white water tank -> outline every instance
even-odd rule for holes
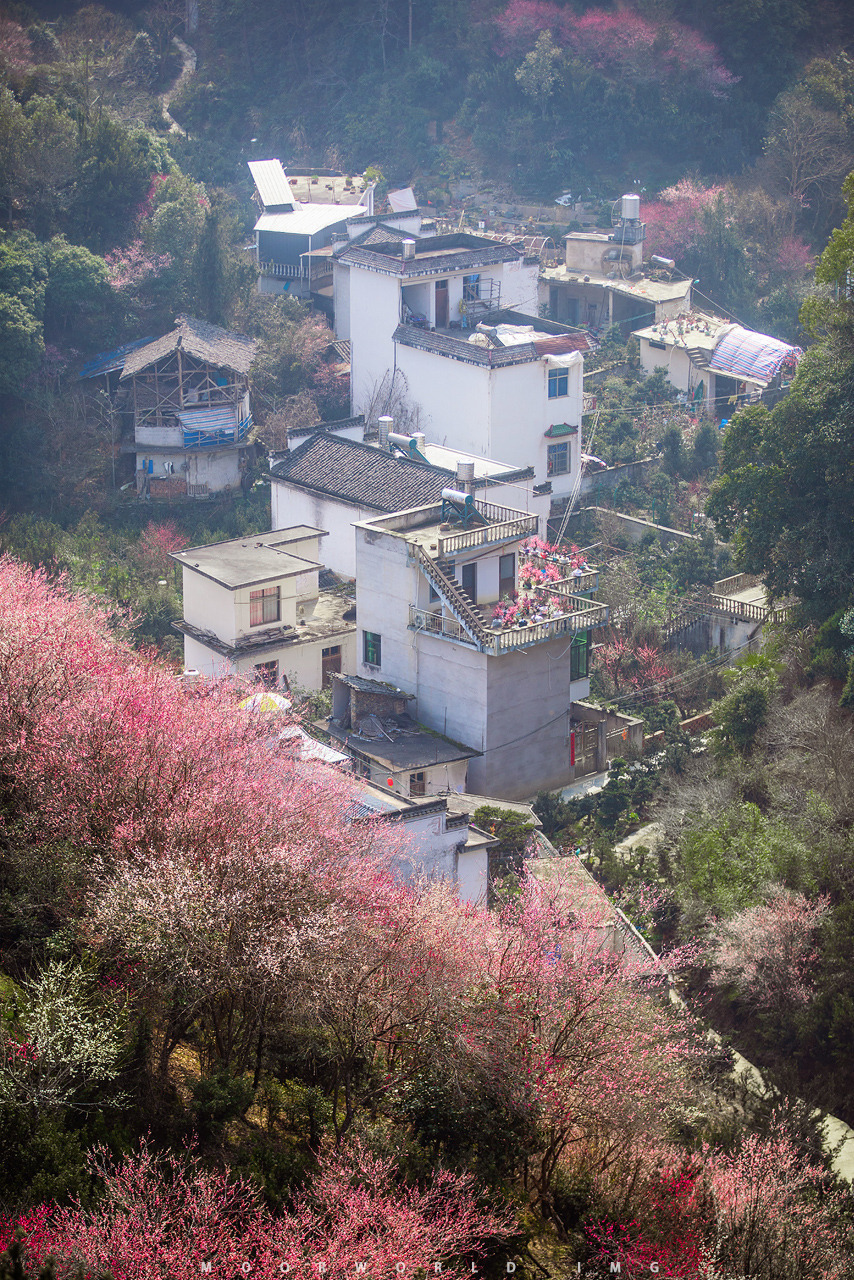
[[[456,466],[456,475],[458,484],[461,490],[471,493],[473,487],[474,477],[474,462],[458,460]]]
[[[389,434],[393,427],[393,418],[389,416],[380,416],[377,421],[378,429],[378,444],[381,449],[388,449],[388,442]]]
[[[640,217],[640,196],[635,193],[629,193],[622,196],[622,218],[625,220],[637,221]]]

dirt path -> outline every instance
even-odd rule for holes
[[[169,126],[169,132],[187,136],[185,131],[171,115],[168,109],[172,100],[179,92],[190,77],[195,73],[197,60],[196,52],[176,35],[172,42],[178,49],[182,58],[182,69],[179,75],[171,87],[159,96],[163,117]]]

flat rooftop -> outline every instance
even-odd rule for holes
[[[688,297],[692,284],[692,280],[666,281],[658,281],[644,276],[635,280],[616,278],[603,273],[577,267],[559,266],[541,269],[540,279],[553,283],[579,283],[590,284],[609,289],[626,296],[631,296],[655,302],[680,301]]]
[[[179,564],[213,581],[229,590],[269,582],[323,568],[323,564],[296,553],[300,544],[326,535],[325,531],[308,526],[296,526],[292,528],[187,549],[172,554],[172,558]]]
[[[284,646],[297,646],[319,641],[329,641],[355,631],[355,601],[353,597],[337,592],[320,592],[311,618],[301,621],[298,626],[277,625],[266,628],[253,628],[252,634],[241,637],[232,645],[208,631],[181,620],[172,621],[173,629],[196,640],[224,658],[236,659],[280,649]]]
[[[475,500],[475,510],[485,518],[485,522],[474,520],[465,527],[461,519],[443,519],[442,503],[423,506],[366,521],[354,522],[354,527],[405,538],[409,542],[420,546],[433,558],[440,558],[466,547],[474,547],[500,541],[519,540],[537,532],[539,517],[514,509],[502,507],[482,500]]]
[[[342,729],[331,720],[326,723],[326,730],[331,737],[351,751],[372,760],[393,772],[418,770],[440,764],[446,764],[480,756],[481,752],[452,741],[425,729],[408,729],[391,738],[382,736],[370,737],[350,729]]]

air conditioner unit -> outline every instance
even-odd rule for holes
[[[412,616],[413,620],[413,626],[424,629],[427,624],[427,616],[425,612],[419,611],[414,611]]]

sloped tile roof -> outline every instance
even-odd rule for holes
[[[272,467],[272,478],[384,513],[390,513],[440,501],[442,489],[456,480],[454,472],[390,455],[379,448],[319,431]]]
[[[130,353],[126,360],[122,374],[123,379],[139,372],[176,351],[179,346],[195,358],[214,366],[245,374],[249,372],[257,344],[247,336],[226,330],[191,316],[178,316],[173,331]]]

